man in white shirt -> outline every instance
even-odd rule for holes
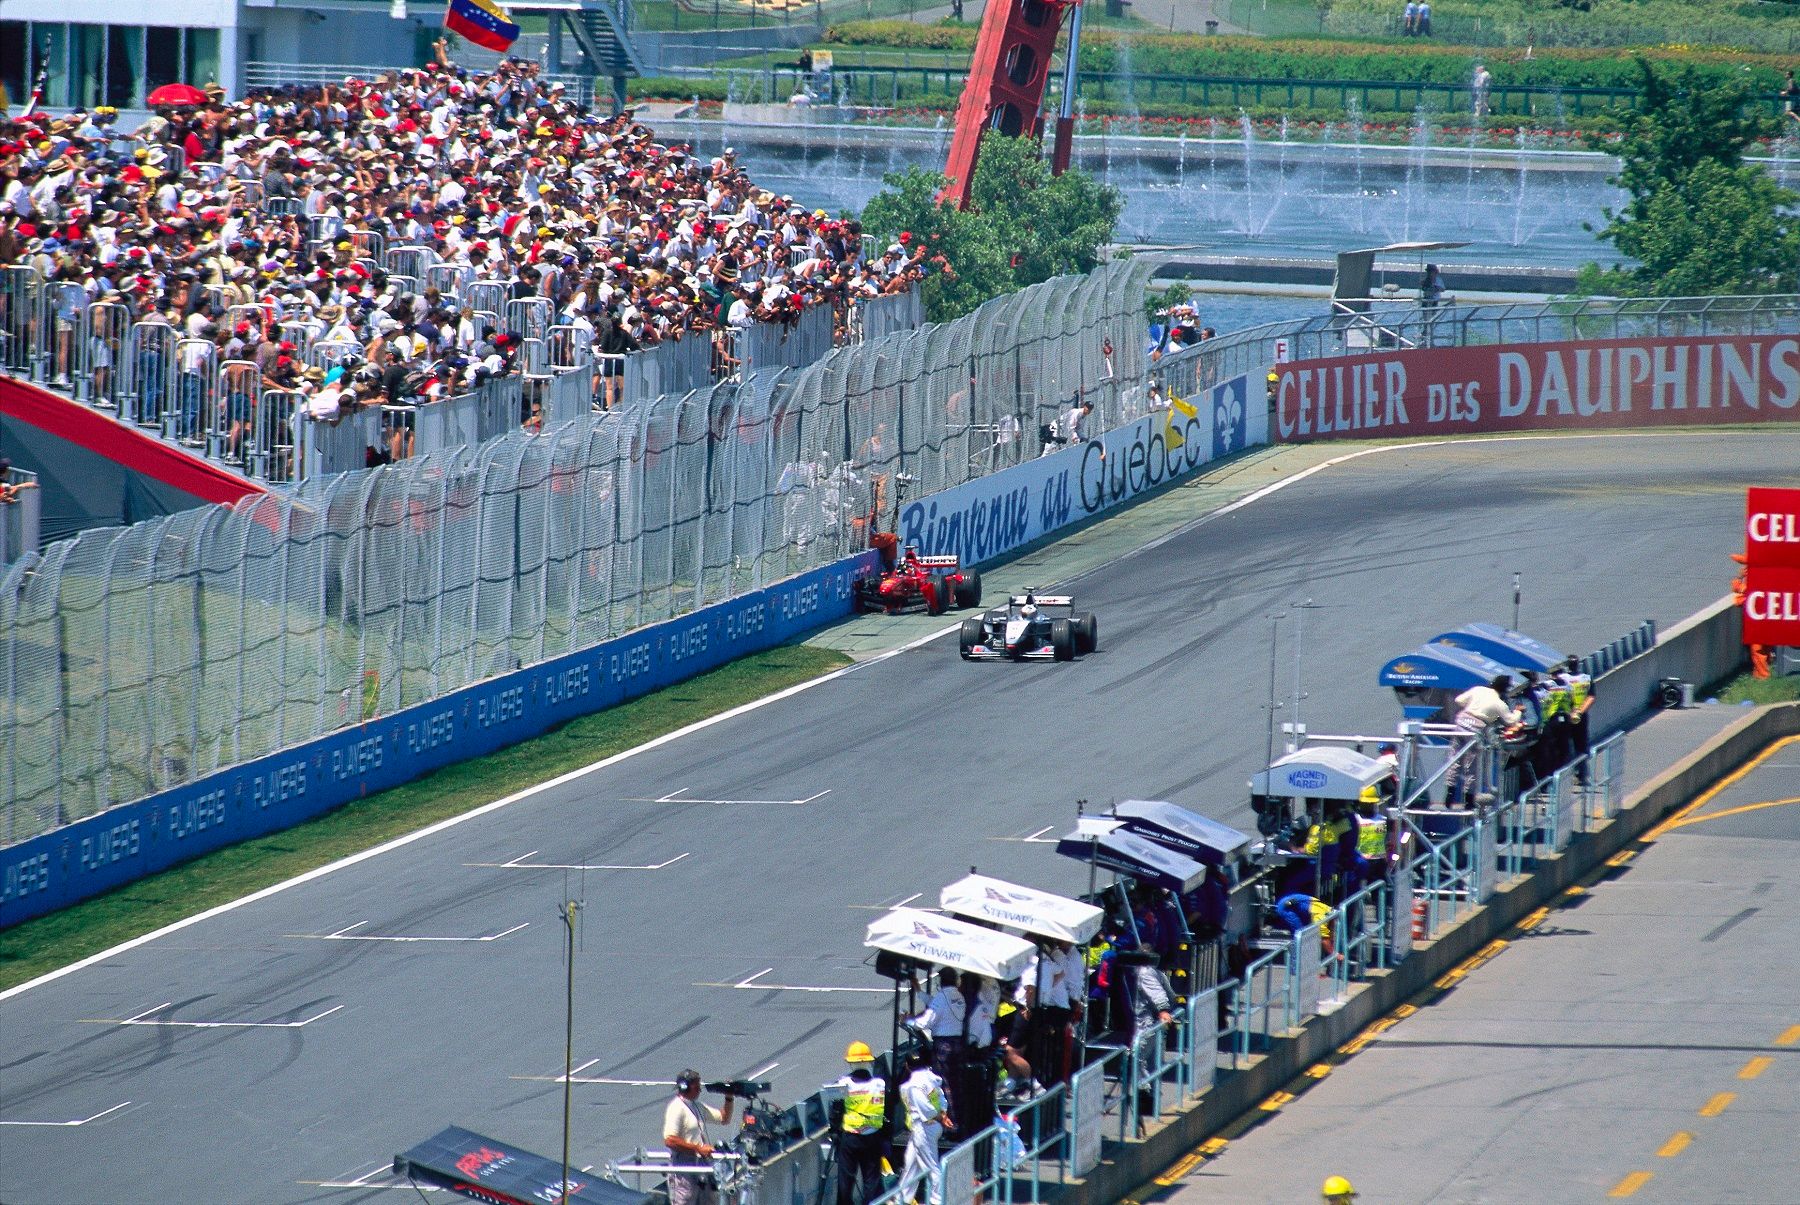
[[[899,1189],[900,1200],[910,1204],[922,1180],[927,1187],[927,1205],[943,1205],[943,1173],[938,1151],[944,1131],[956,1129],[949,1113],[943,1079],[931,1068],[924,1054],[914,1054],[910,1061],[912,1072],[900,1089],[908,1130],[908,1143]]]
[[[1497,675],[1489,684],[1469,688],[1456,697],[1454,725],[1474,738],[1454,761],[1446,777],[1446,802],[1452,806],[1467,804],[1483,788],[1479,781],[1478,765],[1480,740],[1496,725],[1507,725],[1519,722],[1522,713],[1505,702],[1512,685],[1510,675]]]
[[[687,1069],[676,1080],[677,1093],[666,1106],[663,1123],[663,1141],[676,1164],[692,1166],[710,1163],[714,1149],[708,1140],[706,1127],[708,1120],[724,1126],[730,1123],[734,1105],[734,1098],[727,1093],[723,1109],[716,1109],[700,1101],[701,1082],[698,1071]],[[670,1174],[668,1181],[670,1205],[713,1205],[717,1198],[716,1188],[712,1187],[710,1177],[697,1174]]]

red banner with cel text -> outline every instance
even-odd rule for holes
[[[1743,605],[1743,641],[1748,644],[1800,646],[1800,568],[1754,567],[1747,569]]]
[[[1397,350],[1278,364],[1272,433],[1279,442],[1545,430],[1567,431],[1800,421],[1800,335],[1769,335],[1605,340]]]
[[[1800,489],[1752,487],[1747,492],[1747,512],[1745,534],[1746,563],[1751,567],[1784,567],[1800,570]]]

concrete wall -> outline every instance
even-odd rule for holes
[[[1614,668],[1597,680],[1594,706],[1590,714],[1590,728],[1596,737],[1614,732],[1631,723],[1653,708],[1657,684],[1664,678],[1677,678],[1695,685],[1697,693],[1735,673],[1745,662],[1745,651],[1741,641],[1741,610],[1725,598],[1663,633],[1650,650]]]

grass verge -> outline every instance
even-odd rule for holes
[[[1776,675],[1766,679],[1758,679],[1745,672],[1726,683],[1717,691],[1717,697],[1722,704],[1737,705],[1747,702],[1760,705],[1800,700],[1800,674]]]
[[[486,756],[445,768],[413,782],[351,803],[295,828],[230,846],[60,911],[0,932],[0,991],[140,935],[641,744],[656,737],[848,664],[850,659],[834,650],[791,644],[756,654],[618,707],[582,717],[544,735]]]

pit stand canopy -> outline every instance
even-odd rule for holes
[[[1013,928],[1041,937],[1083,945],[1098,932],[1104,914],[1102,909],[1061,896],[974,874],[942,888],[939,905],[947,912]]]
[[[1420,690],[1442,689],[1460,692],[1476,685],[1485,685],[1498,675],[1513,673],[1510,667],[1472,650],[1454,648],[1443,643],[1422,646],[1389,661],[1380,669],[1379,684],[1386,687]]]
[[[1125,828],[1124,821],[1087,817],[1082,819],[1075,831],[1059,839],[1056,852],[1078,861],[1127,875],[1143,883],[1175,892],[1190,892],[1204,880],[1207,868],[1202,864]]]
[[[1527,669],[1542,673],[1560,667],[1567,659],[1561,652],[1526,634],[1489,623],[1471,623],[1457,629],[1434,636],[1429,643],[1455,648],[1479,654],[1510,668],[1521,670]]]
[[[864,945],[916,961],[948,967],[1004,982],[1022,976],[1037,952],[1034,945],[1024,939],[967,922],[911,908],[896,908],[869,925]]]
[[[1291,798],[1312,798],[1357,801],[1365,790],[1386,780],[1394,773],[1388,764],[1345,748],[1334,746],[1315,746],[1298,750],[1281,758],[1251,780],[1251,792],[1256,795]]]
[[[648,1205],[652,1196],[571,1167],[568,1196],[562,1196],[563,1165],[559,1162],[453,1125],[394,1158],[395,1173],[480,1201],[538,1201],[576,1205]]]
[[[1250,845],[1249,836],[1229,826],[1168,802],[1140,800],[1127,800],[1113,807],[1109,815],[1122,821],[1125,829],[1210,867],[1222,866]]]

